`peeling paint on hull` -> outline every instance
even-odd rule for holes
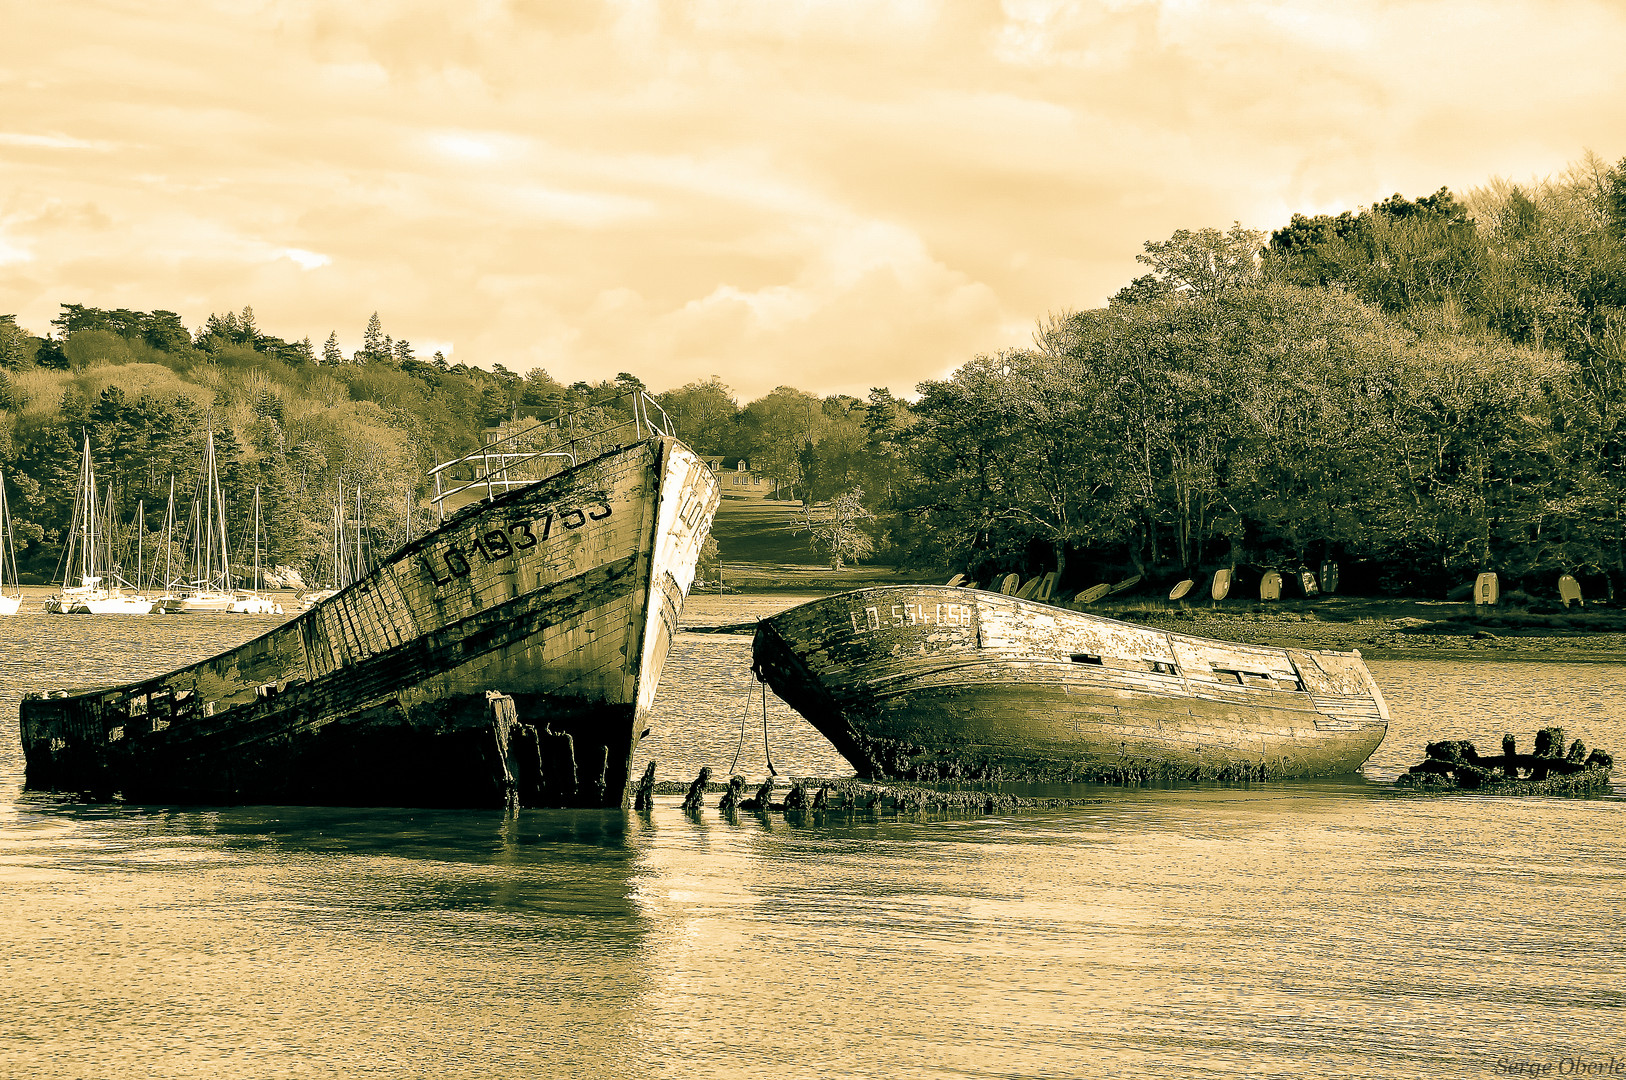
[[[1141,781],[1157,779],[1260,779],[1321,776],[1353,772],[1370,757],[1387,731],[1388,710],[1359,653],[1283,649],[1228,643],[1160,631],[991,592],[934,586],[863,589],[798,606],[759,623],[754,643],[754,667],[775,692],[811,722],[869,780]]]
[[[462,512],[394,554],[377,571],[265,636],[163,676],[111,688],[27,697],[19,709],[28,787],[142,801],[443,806],[618,806],[624,800],[632,750],[645,727],[659,677],[720,495],[706,464],[673,437],[657,437],[626,446]]]

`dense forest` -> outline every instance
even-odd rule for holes
[[[783,388],[742,406],[718,379],[695,382],[657,395],[687,441],[703,454],[747,460],[793,497],[832,507],[809,536],[834,554],[969,571],[975,577],[1056,569],[1073,587],[1137,571],[1155,579],[1225,564],[1291,569],[1335,558],[1358,588],[1442,592],[1486,569],[1543,591],[1564,571],[1626,596],[1626,166],[1587,157],[1560,176],[1522,185],[1497,180],[1460,198],[1446,189],[1331,216],[1298,216],[1269,234],[1243,228],[1182,230],[1137,256],[1149,268],[1098,309],[1054,313],[1042,320],[1030,347],[972,358],[946,379],[921,383],[912,402],[879,387],[863,399]],[[476,448],[488,426],[546,416],[643,384],[635,373],[566,387],[547,375],[421,359],[372,317],[357,353],[262,334],[249,307],[189,331],[172,311],[101,310],[68,303],[42,337],[0,315],[0,456],[29,572],[50,578],[67,523],[84,434],[125,523],[144,504],[150,536],[173,477],[189,498],[206,430],[214,429],[230,505],[243,508],[260,486],[272,558],[318,575],[337,491],[360,489],[375,544],[386,548],[429,521],[422,476],[430,465]]]

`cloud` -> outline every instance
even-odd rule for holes
[[[659,388],[717,374],[748,399],[786,382],[821,392],[910,387],[984,351],[1025,344],[1032,324],[1050,311],[1097,305],[1135,274],[1142,242],[1203,225],[1273,227],[1295,212],[1337,211],[1386,197],[1557,171],[1589,146],[1611,162],[1626,154],[1625,15],[1613,5],[1566,0],[1356,2],[1333,9],[1305,0],[1005,0],[997,6],[846,0],[434,4],[421,0],[336,5],[300,0],[197,5],[90,2],[9,14],[0,208],[8,308],[38,331],[64,302],[180,310],[189,323],[251,303],[269,333],[355,341],[375,309],[395,338],[456,344],[459,360],[593,380],[632,370]]]
[[[10,132],[0,132],[0,146],[10,146],[42,149],[107,151],[115,148],[113,143],[81,139],[60,134],[44,135]]]
[[[332,260],[329,256],[322,254],[298,248],[285,248],[276,254],[281,258],[286,258],[296,263],[305,270],[311,270],[331,264]]]

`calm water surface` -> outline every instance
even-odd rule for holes
[[[24,792],[14,706],[26,690],[131,678],[210,653],[272,624],[219,617],[20,617],[7,620],[1,646],[0,821],[0,1077],[551,1077],[1498,1076],[1499,1064],[1550,1063],[1554,1071],[1626,1059],[1626,880],[1621,801],[1396,797],[1386,786],[1434,737],[1472,737],[1484,748],[1554,722],[1626,759],[1626,672],[1618,665],[1374,662],[1396,720],[1363,779],[1241,787],[1081,790],[1095,801],[1075,810],[956,820],[725,821],[712,809],[694,820],[665,798],[653,814],[80,806]],[[702,763],[758,775],[766,769],[759,696],[743,732],[749,638],[681,634],[661,688],[657,734],[642,749],[669,779],[690,779]],[[849,769],[810,727],[770,696],[766,745],[780,774],[838,774]],[[709,602],[748,617],[764,613],[745,599]]]

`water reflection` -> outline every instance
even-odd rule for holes
[[[1626,964],[1616,942],[1626,909],[1619,801],[1397,796],[1384,781],[1416,760],[1425,740],[1461,736],[1490,744],[1553,722],[1626,758],[1626,672],[1619,665],[1374,663],[1396,718],[1367,776],[1248,786],[1070,787],[1044,793],[1088,798],[1084,807],[975,818],[793,817],[683,813],[669,796],[648,816],[613,812],[87,806],[17,792],[22,767],[14,727],[0,741],[0,1076],[609,1076],[1308,1076],[1486,1075],[1500,1055],[1551,1060],[1565,1051],[1626,1055]],[[689,780],[703,763],[724,771],[737,748],[747,640],[681,635],[657,702],[661,775]],[[844,766],[807,724],[774,702],[768,738],[781,773],[834,775]],[[26,682],[15,638],[0,700],[10,717]],[[110,675],[136,640],[85,646]],[[69,647],[41,642],[56,671],[72,667]]]

